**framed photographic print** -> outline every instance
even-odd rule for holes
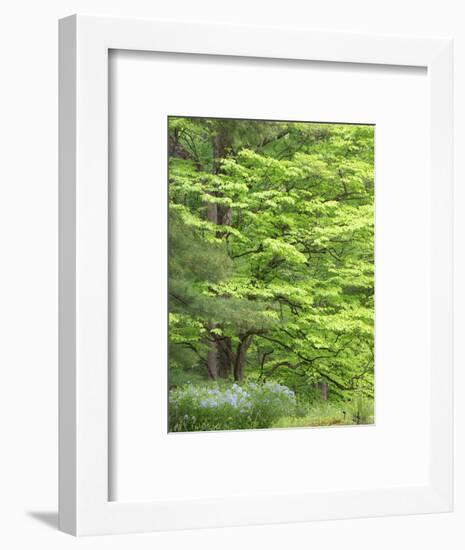
[[[348,35],[335,33],[74,16],[60,20],[60,529],[76,535],[115,533],[451,511],[452,498],[452,45],[450,40]]]

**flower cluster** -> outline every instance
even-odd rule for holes
[[[242,384],[202,386],[186,385],[171,391],[169,399],[169,413],[170,431],[224,430],[229,429],[263,428],[270,427],[272,423],[282,416],[288,415],[295,409],[296,401],[294,392],[287,387],[276,382],[271,381],[261,384],[256,383]]]

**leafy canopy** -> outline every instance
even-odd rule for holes
[[[169,117],[169,209],[170,369],[195,372],[206,377],[207,356],[212,343],[230,342],[233,350],[249,337],[245,364],[247,378],[263,380],[273,379],[301,393],[311,392],[317,382],[325,381],[342,398],[357,389],[373,395],[374,349],[374,131],[373,126],[306,123],[271,122]]]

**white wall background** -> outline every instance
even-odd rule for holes
[[[465,279],[465,249],[463,245],[465,193],[461,184],[464,178],[465,118],[465,23],[461,0],[301,0],[237,0],[222,3],[217,0],[74,0],[10,0],[3,3],[0,19],[0,419],[0,546],[7,549],[28,548],[144,549],[149,548],[175,549],[296,548],[378,550],[404,548],[461,550],[465,545],[465,402],[462,396],[465,385],[463,335],[465,328],[465,294],[461,281]],[[456,510],[453,514],[358,520],[264,527],[207,530],[81,539],[77,540],[56,531],[57,473],[57,19],[75,12],[99,15],[248,23],[371,33],[446,36],[455,38],[456,152],[456,445]]]

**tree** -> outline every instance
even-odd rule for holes
[[[213,378],[233,374],[236,380],[242,380],[246,373],[261,379],[273,378],[306,392],[318,385],[324,395],[329,390],[343,395],[358,387],[370,395],[373,391],[374,231],[373,130],[371,126],[176,118],[169,120],[170,280],[170,354],[172,368],[186,368],[194,362]],[[191,350],[179,360],[179,348]]]

